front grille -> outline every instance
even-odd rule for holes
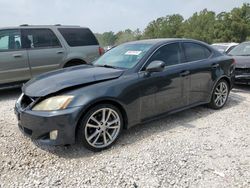
[[[26,95],[23,95],[21,102],[21,108],[24,109],[28,107],[30,105],[35,101],[35,98],[32,98]]]
[[[235,71],[236,74],[250,74],[250,68],[236,68]]]

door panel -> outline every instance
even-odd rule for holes
[[[140,101],[141,116],[141,120],[149,118],[153,116],[157,115],[156,110],[156,92],[158,91],[158,87],[154,84],[157,82],[157,78],[151,76],[147,76],[145,72],[141,72],[142,73],[139,73],[138,92],[139,90],[141,98],[140,96],[141,103]]]
[[[212,81],[211,65],[210,61],[206,60],[201,61],[192,63],[191,62],[190,71],[190,86],[189,103],[192,104],[202,102],[206,102],[210,93],[213,82]]]
[[[22,32],[22,40],[28,50],[29,63],[31,68],[32,76],[35,76],[45,72],[57,69],[59,66],[63,61],[65,57],[65,51],[55,34],[54,34],[52,30],[48,29],[23,29]]]
[[[167,67],[165,71],[158,74],[159,81],[157,84],[158,88],[158,92],[156,94],[156,102],[157,110],[158,114],[159,114],[171,111],[180,108],[185,107],[187,104],[187,98],[188,94],[187,89],[187,83],[189,80],[189,75],[183,76],[180,75],[180,73],[185,71],[186,69],[185,65],[176,65],[178,66],[171,67]]]
[[[185,65],[178,65],[173,67],[167,67],[165,71],[157,73],[153,73],[149,76],[144,76],[143,83],[141,89],[141,108],[142,116],[141,114],[142,119],[145,119],[171,111],[180,108],[187,106],[188,92],[188,86],[190,78],[189,75],[183,77],[179,74],[188,67]],[[140,76],[143,77],[143,75]]]
[[[28,63],[27,51],[22,49],[21,39],[21,35],[19,30],[3,30],[1,31],[0,32],[0,84],[5,84],[13,82],[25,81],[30,79],[31,77],[30,69]]]
[[[40,49],[28,50],[28,52],[29,60],[32,72],[32,76],[35,76],[45,72],[51,71],[59,68],[59,66],[62,62],[64,58],[64,54],[62,53],[57,53],[63,50],[60,48],[53,48],[51,49]]]
[[[211,52],[208,48],[203,45],[191,42],[184,42],[186,43],[182,43],[184,49],[186,60],[185,64],[189,64],[190,76],[190,82],[189,97],[188,102],[189,100],[189,104],[193,104],[202,102],[206,102],[210,93],[211,89],[212,81],[212,64],[210,59],[208,58],[211,56]]]
[[[161,72],[148,73],[145,70],[144,77],[143,86],[141,89],[141,97],[142,95],[141,103],[142,119],[145,119],[171,111],[185,106],[187,105],[188,87],[189,78],[189,74],[182,74],[188,71],[187,65],[181,63],[183,59],[183,55],[179,43],[171,43],[173,44],[168,44],[158,49],[149,60],[148,64],[153,61],[163,61],[165,64],[165,69]]]

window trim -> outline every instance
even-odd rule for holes
[[[23,33],[24,30],[48,30],[57,38],[59,45],[60,46],[54,46],[44,47],[28,48],[24,48],[22,49],[29,50],[33,50],[31,51],[35,50],[48,49],[54,49],[58,48],[62,49],[63,47],[60,40],[59,39],[53,30],[49,28],[24,28],[20,29],[21,31],[21,38],[24,36]]]
[[[2,53],[6,52],[4,53],[10,52],[23,51],[27,50],[26,49],[22,47],[22,44],[21,44],[21,48],[19,49],[13,49],[1,50],[0,48],[0,53],[4,52]],[[21,29],[1,29],[0,31],[14,31],[12,30],[16,31],[19,31],[20,35],[20,40],[22,37]]]
[[[211,58],[214,54],[214,52],[210,49],[204,45],[197,42],[189,41],[184,41],[186,42],[181,42],[181,45],[184,56],[185,61],[183,62],[182,63],[182,64],[193,63],[194,63],[206,60],[211,59]],[[210,52],[210,56],[206,58],[198,60],[192,61],[188,61],[187,58],[184,46],[184,43],[191,43],[202,46],[203,47],[209,50]]]
[[[143,64],[138,72],[141,73],[139,72],[144,72],[146,71],[142,69],[146,68],[147,64],[148,64],[151,57],[161,48],[168,45],[178,43],[181,51],[181,55],[184,59],[185,61],[185,58],[181,44],[181,42],[179,41],[171,41],[173,42],[165,43],[156,48],[152,53],[146,60],[144,64]],[[182,64],[183,64],[183,59],[182,60],[181,58],[181,62],[179,64],[166,66],[164,67],[169,67],[178,66]]]

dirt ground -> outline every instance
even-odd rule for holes
[[[78,146],[56,147],[39,145],[22,135],[18,128],[13,109],[15,101],[20,93],[19,90],[0,91],[0,187],[42,187],[47,186],[54,187],[58,186],[63,187],[219,187],[250,187],[250,86],[239,86],[231,92],[228,103],[222,110],[216,111],[203,106],[198,107],[184,111],[144,125],[137,126],[124,132],[118,142],[111,149],[98,153],[94,153]]]

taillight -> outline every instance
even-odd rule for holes
[[[234,58],[233,60],[233,64],[235,65],[236,64],[236,60]]]
[[[99,47],[99,54],[100,56],[104,54],[104,49],[101,47]]]

